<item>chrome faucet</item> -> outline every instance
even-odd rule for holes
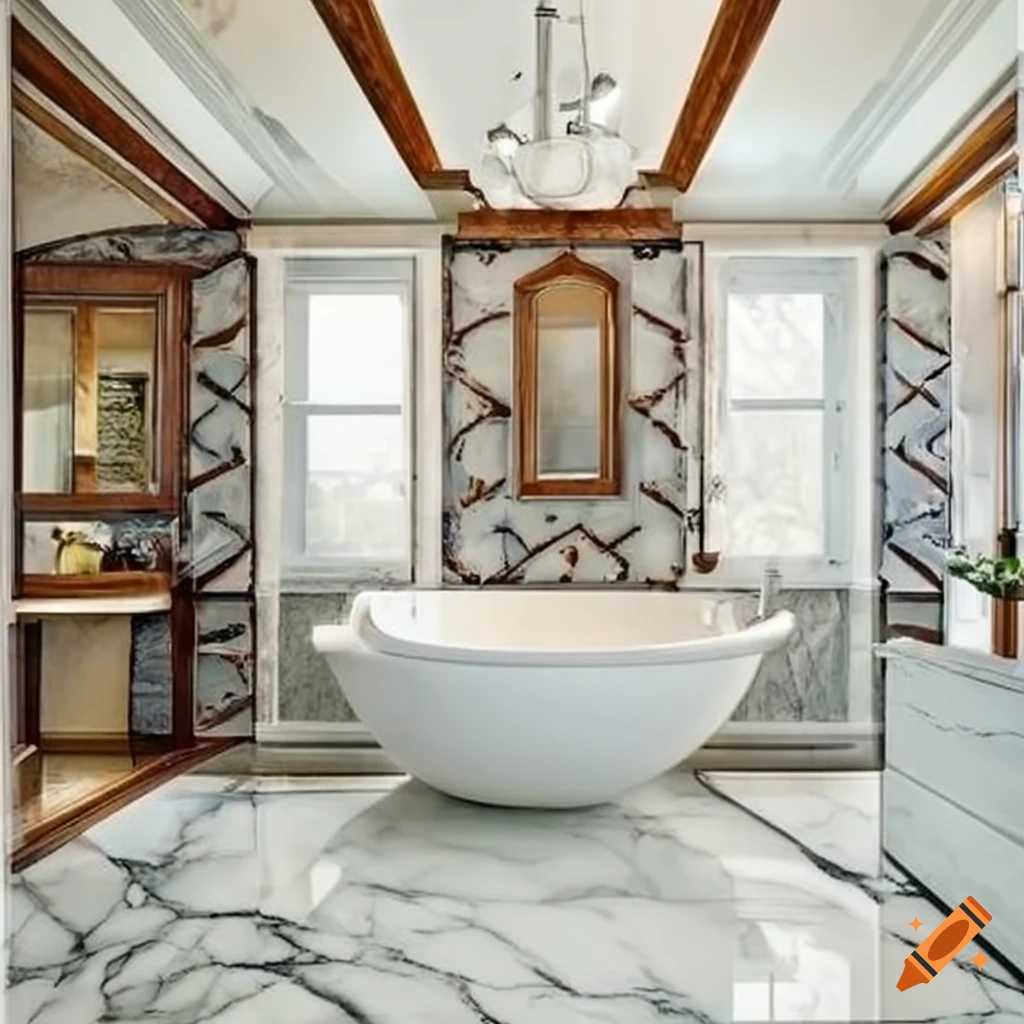
[[[778,596],[782,587],[782,575],[776,562],[769,560],[765,565],[762,577],[757,616],[759,620],[768,618],[776,609],[778,605]]]

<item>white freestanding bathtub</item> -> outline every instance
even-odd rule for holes
[[[764,653],[783,644],[794,626],[793,616],[784,610],[745,629],[737,626],[731,602],[692,594],[654,592],[486,590],[362,592],[355,601],[349,625],[315,626],[313,644],[327,659],[353,709],[396,762],[423,781],[454,796],[490,804],[535,807],[570,807],[600,803],[673,767],[697,749],[725,723],[749,687]]]

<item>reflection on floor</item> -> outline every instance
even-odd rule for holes
[[[131,775],[136,769],[156,760],[159,755],[95,754],[40,753],[19,767],[15,815],[15,835],[21,835],[44,820],[51,818],[92,795]]]
[[[806,1020],[996,1021],[1024,1018],[1024,977],[993,961],[977,969],[973,943],[933,981],[900,994],[895,987],[906,957],[947,911],[879,854],[879,779],[875,773],[764,775],[675,773],[602,807],[574,812],[505,811],[458,802],[400,778],[182,776],[14,878],[9,1024],[195,1024],[344,1024],[660,1024],[665,1021]]]

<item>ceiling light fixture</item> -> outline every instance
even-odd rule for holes
[[[602,71],[591,79],[583,4],[580,0],[579,15],[567,21],[580,29],[580,47],[582,95],[557,106],[557,113],[576,113],[565,125],[564,134],[556,134],[552,127],[556,114],[552,85],[552,30],[560,16],[557,9],[540,0],[536,9],[536,84],[534,93],[532,138],[523,137],[503,122],[487,132],[487,142],[478,168],[473,171],[474,182],[481,188],[491,206],[500,209],[610,209],[619,205],[629,187],[636,182],[632,148],[618,135],[622,90],[612,75]]]

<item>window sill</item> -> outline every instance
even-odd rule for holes
[[[292,568],[283,571],[280,583],[281,594],[326,593],[348,592],[357,590],[411,586],[412,582],[408,569],[394,567],[353,567],[344,569]]]
[[[876,581],[859,579],[849,564],[828,565],[780,560],[774,564],[780,573],[782,588],[788,590],[861,590],[878,588]],[[724,558],[719,568],[706,575],[698,573],[691,567],[680,584],[681,590],[759,590],[767,563],[758,560],[726,562]]]

